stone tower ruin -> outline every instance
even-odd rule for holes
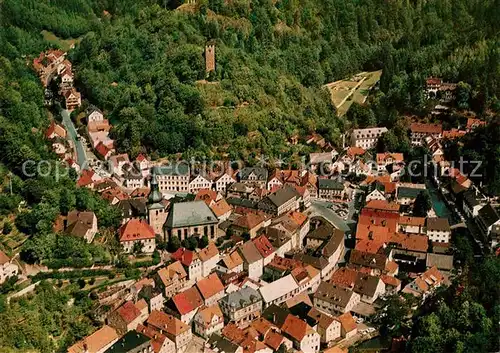
[[[215,44],[208,44],[210,45],[206,45],[205,51],[206,71],[208,73],[214,71],[215,71]]]

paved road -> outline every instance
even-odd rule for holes
[[[84,147],[82,143],[78,138],[76,129],[70,117],[70,112],[67,110],[62,110],[61,112],[63,125],[64,125],[70,137],[73,141],[74,145],[76,149],[77,157],[77,162],[80,167],[87,166],[87,158]]]

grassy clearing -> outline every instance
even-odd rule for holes
[[[58,37],[53,33],[49,31],[43,30],[42,29],[41,33],[43,37],[46,41],[50,42],[58,46],[64,51],[69,51],[73,46],[81,41],[81,38],[72,39],[62,39]]]
[[[336,107],[339,115],[341,116],[346,113],[353,102],[364,103],[368,95],[370,90],[380,79],[383,70],[368,72],[362,72],[357,74],[350,78],[330,83],[324,86],[330,91],[332,102]]]

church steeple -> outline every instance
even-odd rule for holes
[[[160,191],[159,192],[159,187],[156,175],[154,172],[152,175],[152,179],[150,183],[150,192],[148,196],[148,203],[151,204],[159,203],[162,201],[163,197]]]

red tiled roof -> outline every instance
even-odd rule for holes
[[[298,267],[303,267],[303,263],[297,260],[289,258],[284,258],[279,256],[275,256],[267,266],[283,271],[290,271]]]
[[[356,329],[357,328],[356,323],[350,312],[348,312],[336,317],[336,320],[340,322],[345,332],[350,332]]]
[[[10,262],[10,258],[1,250],[0,251],[0,265],[3,265],[9,262]]]
[[[461,130],[460,130],[453,128],[451,130],[447,130],[443,131],[443,138],[452,139],[459,138],[463,136],[468,132]]]
[[[255,213],[245,213],[247,214],[243,215],[237,219],[234,223],[234,225],[251,230],[252,229],[253,229],[262,223],[265,219],[261,214]]]
[[[376,176],[368,175],[366,179],[363,182],[363,184],[369,185],[377,181],[383,183],[390,182],[391,180],[391,179],[390,175],[386,175]]]
[[[230,323],[224,327],[222,331],[222,335],[231,341],[238,344],[242,342],[245,338],[245,336],[243,330],[241,329],[233,323]]]
[[[264,318],[263,317],[259,317],[250,324],[250,328],[251,326],[258,334],[263,335],[265,335],[273,326],[273,324]]]
[[[136,157],[136,160],[139,162],[141,162],[148,159],[141,153]]]
[[[274,249],[272,245],[268,239],[263,235],[260,236],[253,239],[252,240],[252,241],[259,252],[263,258],[267,258],[266,257],[271,255],[274,253]]]
[[[282,343],[284,339],[284,337],[278,333],[274,332],[275,331],[270,331],[265,335],[264,340],[263,342],[272,349],[274,350],[272,351],[277,351]]]
[[[213,190],[209,189],[200,189],[198,193],[196,194],[195,201],[200,201],[198,200],[204,201],[208,206],[213,201],[215,202],[217,198],[217,192]]]
[[[387,261],[385,268],[386,271],[391,274],[395,274],[398,269],[399,266],[398,265],[395,261]]]
[[[298,226],[302,226],[307,220],[308,219],[306,215],[300,212],[296,211],[292,211],[288,214],[288,218],[294,221]]]
[[[194,251],[188,250],[184,248],[180,248],[170,256],[175,260],[179,261],[185,266],[190,266],[192,262],[198,258],[197,254]]]
[[[196,287],[191,287],[191,288],[183,292],[176,294],[172,299],[174,303],[176,308],[181,315],[184,315],[202,306],[203,306],[203,301],[201,295]]]
[[[103,158],[105,158],[111,150],[105,145],[104,145],[102,141],[101,140],[95,148],[96,152]]]
[[[140,324],[137,326],[136,331],[141,333],[150,338],[151,339],[151,343],[153,350],[154,353],[160,353],[165,340],[167,337],[158,331],[151,327],[146,327]]]
[[[424,235],[414,234],[407,234],[395,233],[390,240],[391,243],[395,243],[399,245],[399,247],[410,251],[426,252],[428,249],[428,237]]]
[[[441,85],[442,81],[443,80],[439,78],[435,78],[431,77],[426,79],[426,84],[429,85]]]
[[[376,157],[378,165],[379,164],[383,164],[387,159],[391,159],[395,161],[394,162],[398,163],[403,161],[404,159],[404,157],[402,153],[393,153],[388,152],[384,153],[377,153]]]
[[[117,312],[124,321],[128,324],[135,320],[136,318],[140,316],[141,312],[140,311],[135,305],[132,301],[126,301],[122,306],[117,309]]]
[[[225,199],[221,199],[210,206],[211,209],[217,217],[220,217],[227,213],[231,211],[231,207],[227,202]]]
[[[358,275],[358,271],[345,267],[339,269],[333,273],[329,281],[330,282],[337,285],[348,288],[353,288],[356,281]]]
[[[467,129],[472,129],[478,126],[482,126],[486,125],[486,122],[479,119],[472,118],[468,118],[467,121]]]
[[[162,330],[174,336],[177,336],[185,332],[191,328],[180,320],[171,315],[166,314],[166,313],[155,310],[151,312],[151,313],[147,321],[147,326],[152,326],[160,330]]]
[[[46,132],[46,137],[50,137],[53,133],[55,133],[59,136],[63,138],[67,137],[66,136],[66,131],[64,128],[52,121],[49,127]]]
[[[155,239],[155,233],[153,229],[146,221],[142,220],[134,219],[130,219],[127,223],[120,227],[119,233],[120,235],[120,242],[131,241],[146,239]]]
[[[86,170],[83,170],[80,177],[77,182],[77,186],[82,187],[89,185],[93,183],[93,179],[92,179],[95,173],[94,171],[90,169],[91,170],[84,169]]]
[[[380,278],[384,283],[384,284],[389,285],[393,287],[397,287],[400,286],[401,282],[399,279],[392,276],[386,275],[381,275]]]
[[[410,128],[412,132],[419,133],[437,134],[442,133],[442,124],[436,124],[416,123],[412,123]]]
[[[400,206],[399,204],[395,203],[390,203],[384,200],[370,200],[363,209],[371,209],[388,211],[393,212],[399,212]]]
[[[205,300],[208,299],[217,294],[224,291],[224,287],[222,283],[216,273],[211,273],[208,277],[204,278],[197,282],[197,286],[201,294]]]
[[[354,157],[358,155],[362,155],[365,154],[366,151],[363,148],[359,147],[349,147],[347,151],[347,155],[351,157]]]
[[[426,218],[422,217],[401,216],[400,215],[398,223],[401,225],[420,226],[422,226],[421,227],[425,225],[425,219]]]
[[[282,331],[290,336],[300,343],[307,333],[308,328],[308,324],[304,321],[293,315],[288,314],[283,325],[281,329]]]

